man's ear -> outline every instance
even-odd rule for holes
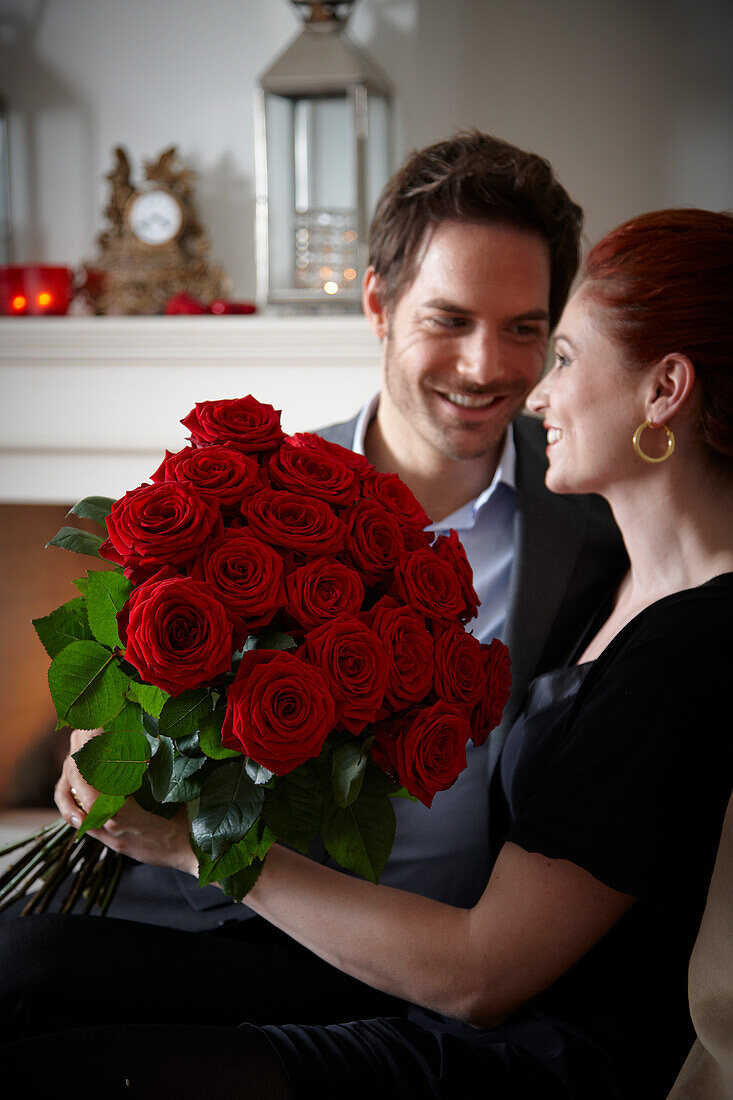
[[[660,361],[653,370],[649,395],[647,401],[646,418],[653,426],[659,426],[668,422],[689,404],[694,388],[696,376],[694,367],[687,355],[672,353]]]
[[[386,337],[388,329],[388,320],[387,307],[383,304],[384,290],[384,282],[376,273],[373,267],[369,265],[364,276],[362,290],[362,301],[363,311],[373,332],[381,340]]]

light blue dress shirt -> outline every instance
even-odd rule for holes
[[[479,899],[488,877],[488,744],[476,749],[470,741],[467,747],[467,767],[450,790],[437,794],[429,810],[421,804],[399,799],[393,801],[397,819],[396,839],[381,882],[456,905],[471,906]],[[446,534],[451,527],[458,533],[474,573],[474,586],[481,602],[478,615],[469,628],[483,643],[503,635],[507,614],[509,585],[513,554],[513,526],[517,503],[515,477],[516,455],[512,431],[508,433],[492,483],[477,497],[429,529]],[[363,455],[367,427],[376,413],[378,395],[363,409],[356,423],[352,450]]]

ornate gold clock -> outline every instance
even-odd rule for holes
[[[108,225],[98,238],[101,254],[90,266],[105,273],[104,285],[98,301],[99,312],[110,314],[161,314],[169,297],[184,291],[205,303],[222,296],[226,287],[222,270],[208,262],[209,243],[197,218],[193,196],[193,172],[178,165],[176,147],[167,148],[155,161],[144,161],[144,184],[138,188],[132,184],[129,157],[121,146],[115,149],[116,164],[106,178],[110,181],[110,197],[104,212]]]

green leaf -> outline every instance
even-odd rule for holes
[[[201,721],[198,733],[199,745],[202,751],[209,757],[214,760],[241,757],[242,753],[223,747],[221,740],[221,731],[224,713],[220,710],[215,710],[204,717]]]
[[[151,759],[148,771],[152,794],[156,801],[163,803],[170,786],[173,768],[174,752],[173,741],[169,738],[161,736],[158,740],[158,745]]]
[[[283,777],[279,777],[266,793],[263,817],[268,827],[285,843],[298,851],[305,853],[318,831],[322,819],[324,798],[318,770],[307,762]]]
[[[267,852],[276,839],[270,831],[258,821],[251,828],[244,839],[230,848],[226,853],[214,860],[210,860],[200,849],[196,849],[199,859],[199,883],[202,887],[214,882],[219,882],[224,892],[238,901],[251,889],[259,875]]]
[[[201,782],[191,778],[202,768],[206,761],[204,757],[196,758],[178,755],[172,739],[160,736],[158,748],[151,761],[149,772],[153,796],[159,803],[181,803],[200,796]]]
[[[90,519],[97,523],[102,527],[106,527],[105,520],[110,513],[115,502],[112,498],[97,496],[90,496],[76,503],[69,511],[66,515],[74,515],[80,518],[85,518]]]
[[[367,766],[368,756],[364,746],[358,742],[353,740],[344,743],[335,748],[331,758],[332,764],[332,782],[333,794],[336,805],[344,808],[352,804],[358,797],[361,791]]]
[[[250,758],[245,758],[245,769],[248,775],[255,784],[259,786],[266,784],[273,778],[274,773]]]
[[[92,640],[92,634],[84,601],[81,597],[77,597],[52,612],[47,616],[31,620],[32,624],[47,653],[53,658],[71,643],[80,640]]]
[[[211,693],[206,689],[186,690],[179,695],[168,699],[160,711],[159,720],[159,733],[174,739],[197,731],[204,716],[209,714],[212,708]]]
[[[287,650],[295,647],[296,643],[293,637],[288,634],[273,630],[267,630],[263,633],[258,635],[251,635],[248,637],[244,647],[244,652],[250,651],[255,649],[278,650]]]
[[[103,733],[85,743],[73,756],[84,778],[101,792],[107,794],[125,795],[135,792],[140,786],[150,758],[150,749],[145,735],[138,733]]]
[[[358,874],[372,882],[377,883],[384,869],[392,847],[395,831],[395,814],[388,795],[370,794],[363,789],[359,799],[348,807],[342,808],[331,801],[327,804],[321,828],[321,835],[327,851],[344,868]]]
[[[161,804],[153,796],[150,784],[149,768],[144,776],[140,787],[132,796],[139,805],[144,809],[166,819],[170,819],[176,815],[181,808],[181,805],[173,803],[167,804]]]
[[[158,726],[158,719],[144,711],[142,712],[143,722],[145,733],[157,739],[159,733]]]
[[[158,718],[164,704],[170,697],[164,690],[152,685],[142,684],[132,681],[128,690],[128,698],[134,699],[148,715]]]
[[[92,641],[83,640],[74,642],[64,648],[54,659],[49,669],[48,678],[51,694],[59,719],[59,725],[72,724],[83,729],[91,729],[106,725],[122,709],[129,680],[121,671],[116,658],[109,650]]]
[[[254,860],[251,864],[234,875],[223,879],[220,883],[223,893],[230,897],[236,902],[240,902],[252,888],[256,882],[264,865],[264,860]]]
[[[202,788],[198,812],[191,824],[194,840],[204,853],[213,859],[224,853],[233,844],[242,840],[259,816],[264,802],[264,790],[252,783],[239,760],[219,765],[214,773],[208,777]]]
[[[201,793],[203,777],[200,773],[206,762],[205,758],[196,759],[189,757],[177,756],[174,761],[170,787],[168,792],[163,800],[164,803],[179,803],[186,802],[199,797]]]
[[[201,853],[199,865],[199,883],[201,887],[233,875],[244,868],[249,866],[258,855],[259,843],[259,823],[256,822],[243,840],[231,846],[225,853],[214,859],[210,859],[205,853]]]
[[[414,798],[379,767],[369,758],[363,788],[365,792],[371,795],[386,795],[392,797],[404,797],[410,799]]]
[[[416,796],[412,795],[403,787],[399,787],[395,784],[396,789],[391,792],[390,797],[404,799],[417,803],[419,801]]]
[[[72,582],[85,598],[88,591],[88,577],[86,574],[85,576],[77,579]]]
[[[144,733],[145,729],[143,721],[143,713],[139,705],[133,702],[126,701],[120,712],[110,721],[104,724],[105,732],[139,732]]]
[[[125,606],[133,587],[123,574],[112,571],[93,571],[88,574],[89,587],[86,601],[90,627],[94,635],[99,642],[112,648],[121,646],[117,623],[117,613]]]
[[[77,832],[79,838],[91,829],[97,829],[118,812],[125,803],[127,799],[125,795],[119,795],[99,794]]]
[[[57,533],[46,545],[46,548],[54,546],[78,553],[84,554],[99,558],[98,550],[104,540],[100,537],[76,528],[64,526]]]
[[[177,754],[199,758],[201,757],[201,749],[199,743],[198,731],[176,739],[175,744]]]

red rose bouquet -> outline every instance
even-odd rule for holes
[[[5,878],[4,893],[26,887],[44,871],[40,905],[46,905],[57,883],[89,848],[75,893],[104,910],[113,889],[111,857],[85,833],[113,816],[130,796],[154,812],[170,816],[186,805],[202,885],[216,881],[235,899],[247,893],[276,839],[304,852],[317,837],[338,864],[377,882],[389,855],[396,825],[390,798],[408,795],[430,806],[436,793],[451,786],[466,763],[466,742],[482,743],[499,719],[509,691],[508,655],[502,643],[480,644],[465,628],[479,606],[467,560],[456,534],[434,538],[421,506],[398,477],[377,472],[366,459],[309,433],[285,437],[276,410],[249,397],[200,403],[182,421],[190,429],[190,446],[165,458],[150,480],[119,499],[87,498],[71,511],[106,527],[105,539],[66,527],[50,543],[113,562],[115,571],[93,571],[75,583],[82,594],[33,624],[52,661],[48,680],[60,724],[103,729],[74,756],[84,777],[101,792],[77,834],[64,824],[44,833]]]

